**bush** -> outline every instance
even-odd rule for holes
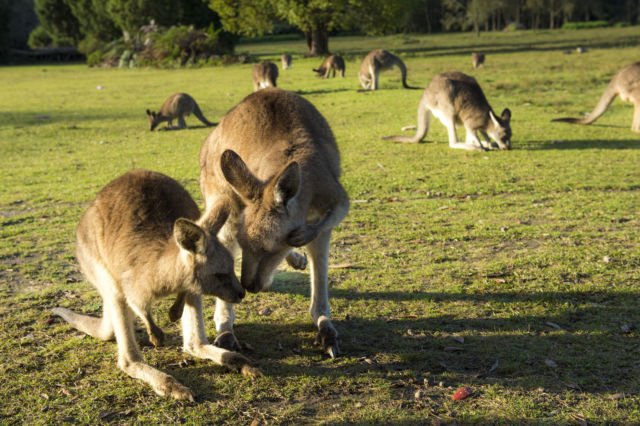
[[[137,57],[141,65],[150,65],[164,67],[179,66],[208,63],[220,56],[233,52],[233,43],[228,42],[225,37],[221,37],[221,30],[214,30],[212,26],[207,30],[199,30],[189,26],[174,26],[165,31],[159,31],[151,34],[148,42]]]
[[[562,29],[570,30],[583,29],[597,28],[608,27],[609,23],[606,21],[589,21],[585,22],[566,22],[562,25]]]
[[[40,48],[49,47],[53,45],[53,39],[43,26],[39,25],[29,34],[28,42],[28,46],[33,49]]]

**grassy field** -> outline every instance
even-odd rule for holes
[[[249,297],[238,306],[236,334],[266,376],[253,381],[203,360],[192,359],[181,352],[180,328],[168,321],[169,300],[158,303],[155,317],[168,335],[167,347],[143,349],[146,360],[195,390],[197,402],[187,404],[156,396],[149,387],[124,375],[116,366],[116,345],[82,335],[49,313],[56,305],[99,315],[102,300],[79,273],[74,257],[74,230],[80,215],[102,186],[133,166],[157,170],[179,179],[200,203],[198,151],[209,130],[189,117],[190,130],[149,132],[144,109],[155,109],[174,91],[193,94],[207,117],[214,122],[251,91],[251,65],[175,70],[118,70],[50,65],[0,68],[0,340],[0,424],[120,423],[339,424],[640,424],[640,216],[640,139],[630,131],[632,108],[618,100],[594,126],[575,126],[549,121],[556,116],[581,115],[593,108],[614,72],[639,58],[638,27],[584,31],[458,35],[333,38],[330,47],[348,58],[346,79],[318,80],[311,71],[321,60],[303,58],[303,42],[242,44],[237,51],[274,59],[283,51],[294,53],[293,69],[281,73],[279,87],[296,91],[316,105],[332,126],[342,153],[343,181],[352,201],[351,213],[333,234],[330,272],[332,309],[343,353],[336,361],[323,356],[313,342],[315,331],[308,314],[308,274],[282,269],[271,291]],[[508,106],[513,112],[513,151],[474,153],[448,149],[445,127],[434,121],[426,144],[406,145],[382,141],[380,136],[398,134],[400,127],[414,123],[420,91],[402,90],[397,70],[382,75],[380,92],[358,94],[357,67],[368,49],[382,47],[396,52],[406,61],[411,85],[425,86],[435,73],[457,69],[475,75],[496,112]],[[485,68],[471,70],[470,52],[475,49],[488,53]],[[471,386],[474,395],[462,402],[450,398],[459,386]],[[214,336],[212,300],[207,298],[205,313],[210,338]],[[563,54],[579,45],[589,47],[587,54]],[[148,340],[140,329],[139,341]]]

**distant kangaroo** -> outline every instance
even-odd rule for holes
[[[583,118],[573,118],[569,117],[553,119],[552,122],[563,122],[587,125],[591,124],[604,114],[617,95],[622,101],[634,104],[634,113],[631,128],[633,132],[640,132],[640,61],[623,68],[615,74],[595,108],[590,114]]]
[[[171,129],[173,120],[178,119],[178,129],[182,129],[186,128],[185,117],[193,113],[201,122],[207,126],[213,126],[217,124],[207,120],[204,116],[195,100],[189,95],[185,93],[177,93],[170,96],[163,104],[158,112],[154,112],[147,109],[146,112],[149,120],[151,132],[158,127],[157,126],[163,122],[168,122],[167,128]]]
[[[269,87],[276,87],[276,81],[278,77],[278,69],[276,65],[272,62],[268,61],[262,61],[254,66],[252,74],[253,82],[254,92]]]
[[[379,74],[383,71],[388,70],[395,66],[399,68],[401,72],[402,82],[402,86],[407,89],[420,89],[417,87],[409,86],[406,81],[407,73],[407,69],[404,63],[400,58],[385,50],[378,49],[370,52],[363,60],[360,68],[359,75],[360,83],[364,90],[378,90]]]
[[[478,83],[474,78],[459,72],[447,72],[438,75],[432,80],[425,90],[419,104],[417,115],[418,124],[416,133],[414,137],[392,136],[383,137],[387,140],[415,143],[421,141],[428,133],[431,113],[437,117],[448,130],[449,140],[449,146],[453,148],[473,150],[493,149],[488,144],[489,136],[495,141],[499,149],[511,149],[511,130],[510,125],[511,113],[509,109],[505,109],[499,118],[495,115]],[[458,142],[456,130],[456,123],[462,123],[466,131],[466,143]],[[484,143],[476,135],[479,131],[488,143]]]
[[[287,70],[287,69],[291,68],[292,64],[292,56],[289,54],[282,54],[281,57],[281,65],[283,70]]]
[[[319,77],[325,78],[335,77],[336,71],[340,73],[341,77],[344,78],[346,68],[344,60],[341,56],[337,55],[330,55],[322,63],[319,68],[312,70],[317,73]]]
[[[150,306],[155,299],[179,292],[185,303],[182,316],[183,350],[194,356],[208,359],[230,368],[239,369],[246,375],[261,375],[244,356],[208,344],[201,308],[201,294],[212,294],[229,303],[239,303],[246,293],[234,274],[232,257],[215,236],[228,217],[228,209],[219,204],[212,206],[206,219],[199,219],[198,207],[185,189],[174,180],[160,173],[142,170],[133,170],[114,180],[101,190],[81,219],[77,229],[77,244],[76,255],[83,273],[99,292],[103,300],[103,316],[99,318],[80,314],[61,307],[52,310],[79,330],[101,340],[112,340],[115,336],[118,347],[118,366],[128,375],[148,383],[157,394],[180,399],[194,400],[192,392],[172,377],[144,363],[134,335],[134,313],[143,321],[153,342],[159,345],[164,335],[151,319]]]
[[[472,64],[474,69],[476,69],[483,65],[485,61],[485,55],[482,53],[478,52],[474,52],[471,54],[472,58]]]
[[[220,202],[231,205],[230,219],[220,233],[221,241],[229,248],[242,249],[241,285],[250,292],[258,292],[270,286],[278,266],[285,258],[289,264],[298,269],[306,268],[306,258],[291,249],[305,245],[310,256],[311,272],[311,302],[310,311],[314,324],[318,329],[317,340],[331,357],[338,355],[337,333],[331,321],[328,290],[328,269],[331,231],[348,214],[349,204],[347,195],[339,180],[341,172],[339,151],[332,132],[325,119],[310,102],[293,93],[270,87],[250,95],[228,112],[204,143],[200,153],[201,176],[200,182],[206,205],[205,217],[215,212],[215,206]],[[233,332],[234,314],[233,305],[218,298],[214,317],[218,334],[215,344],[234,349],[238,344]]]

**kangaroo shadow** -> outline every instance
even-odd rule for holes
[[[454,293],[422,291],[360,291],[342,288],[331,288],[331,299],[369,305],[367,318],[343,313],[333,321],[340,335],[341,358],[330,361],[313,342],[316,331],[310,320],[282,323],[267,317],[259,321],[236,323],[236,334],[241,343],[249,343],[251,350],[245,353],[256,361],[266,375],[281,378],[309,376],[336,379],[364,374],[378,375],[385,380],[400,376],[417,374],[442,375],[459,382],[494,383],[527,391],[541,387],[560,392],[570,388],[592,393],[624,392],[633,394],[639,385],[640,365],[637,361],[639,348],[637,343],[638,333],[633,327],[621,328],[621,324],[637,324],[640,320],[640,291],[617,291],[613,293],[598,291],[537,292],[505,291],[490,293]],[[309,284],[303,273],[285,272],[277,276],[273,291],[290,294],[308,296]],[[443,303],[466,304],[485,307],[478,316],[466,317],[457,314],[435,313]],[[389,309],[389,302],[403,303],[409,301],[425,303],[424,315],[404,314],[401,308]],[[521,303],[531,306],[550,306],[542,313],[530,313],[522,308]],[[512,309],[501,309],[495,314],[491,306],[511,305]],[[212,364],[202,364],[199,369],[220,369]],[[342,303],[343,310],[351,303]]]
[[[183,128],[175,127],[177,126],[171,127],[166,127],[166,126],[156,129],[156,131],[162,131],[166,132],[173,131],[182,131],[195,130],[208,128],[212,128],[218,125],[219,124],[214,122],[212,126],[200,125],[187,125],[187,126]]]
[[[325,89],[303,90],[299,90],[295,91],[296,94],[301,95],[307,95],[328,94],[349,91],[351,90],[344,88],[340,88],[336,89]]]
[[[540,141],[529,141],[522,146],[528,150],[550,150],[554,149],[561,150],[608,149],[619,150],[625,150],[640,149],[640,139],[630,139],[618,140],[613,139],[609,140],[572,140],[552,141],[548,140]]]

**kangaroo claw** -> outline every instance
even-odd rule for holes
[[[338,336],[336,330],[332,328],[326,327],[321,327],[316,337],[316,344],[321,345],[325,353],[333,359],[337,357],[340,352],[338,342]]]
[[[232,332],[227,331],[219,334],[214,341],[214,345],[221,348],[229,350],[234,352],[238,352],[242,349],[236,337]]]

